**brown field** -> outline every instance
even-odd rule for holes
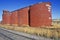
[[[59,37],[60,39],[60,24],[53,24],[53,26],[47,27],[49,26],[41,28],[40,27],[38,28],[31,27],[27,26],[26,28],[26,26],[20,27],[13,26],[5,25],[1,25],[0,23],[0,27],[2,27],[10,30],[14,30],[19,32],[23,32],[36,35],[40,36],[49,37],[49,38],[54,37]]]

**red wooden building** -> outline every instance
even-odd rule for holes
[[[31,6],[30,9],[30,26],[36,27],[39,26],[50,26],[52,22],[51,11],[51,4],[48,2],[42,2],[44,3],[39,3]]]
[[[29,25],[29,15],[28,17],[29,12],[27,11],[29,11],[29,7],[25,7],[27,8],[23,8],[19,10],[18,11],[18,17],[19,21],[18,19],[19,26],[25,26]]]
[[[10,15],[11,15],[11,20],[10,18],[11,25],[19,26],[18,25],[18,12],[16,11],[12,11]]]
[[[2,19],[2,24],[5,24],[10,25],[10,12],[6,10],[3,10]]]
[[[52,22],[51,9],[51,3],[49,2],[43,2],[39,3],[32,5],[28,7],[23,8],[10,12],[5,10],[3,11],[2,20],[3,25],[4,24],[8,24],[18,26],[22,26],[26,25],[24,26],[28,25],[34,27],[47,26],[51,26]]]

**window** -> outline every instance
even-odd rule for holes
[[[52,10],[47,10],[50,12]]]
[[[48,18],[51,19],[51,17]]]
[[[52,7],[48,4],[46,4],[47,7]]]
[[[51,6],[48,4],[45,5],[48,7],[48,11],[50,12],[51,10]]]

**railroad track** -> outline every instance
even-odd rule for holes
[[[1,29],[0,30],[0,35],[2,35],[6,38],[8,38],[8,40],[26,40],[24,39],[29,40],[36,40],[28,37],[26,37],[21,35],[8,31]]]
[[[0,37],[4,40],[13,40],[13,39],[1,33],[0,32]]]
[[[0,35],[3,35],[3,39],[4,38],[7,40],[53,40],[53,39],[41,37],[40,36],[32,35],[20,32],[16,32],[16,31],[9,30],[2,28],[0,28]]]

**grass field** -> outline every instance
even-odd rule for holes
[[[21,32],[23,32],[36,35],[41,36],[42,36],[46,37],[51,38],[55,37],[60,38],[60,25],[58,24],[53,24],[53,26],[47,27],[49,26],[42,28],[38,27],[40,28],[28,27],[30,26],[25,27],[27,26],[19,27],[6,25],[1,25],[0,23],[0,27],[7,28],[5,29],[13,30]]]

